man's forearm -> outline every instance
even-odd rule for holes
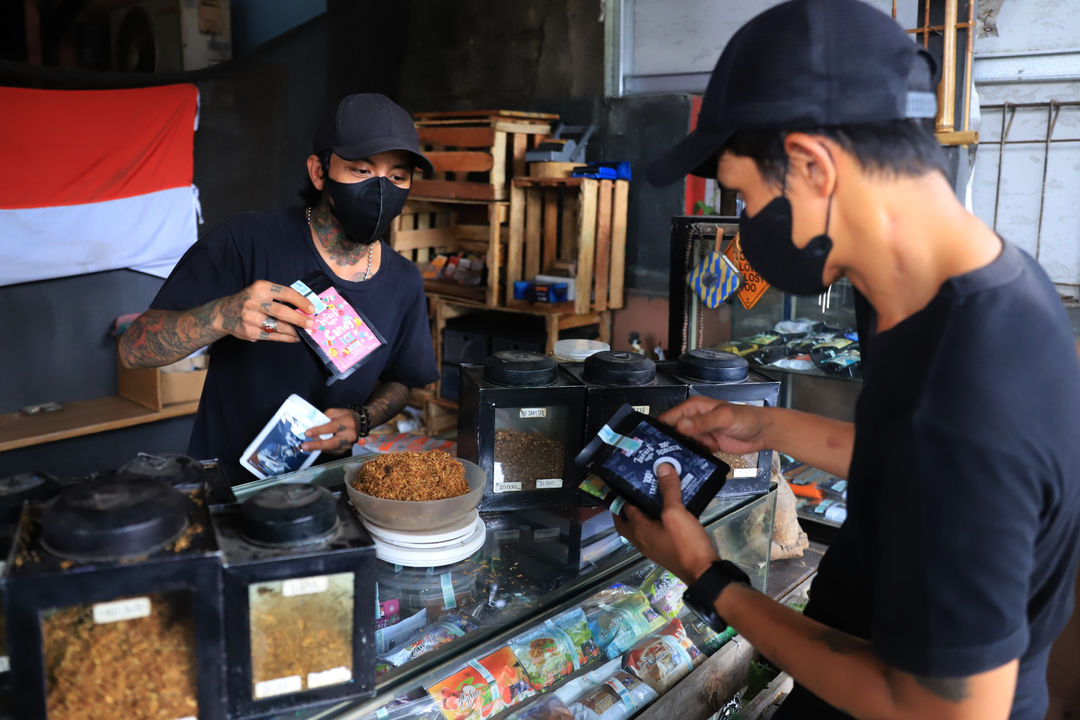
[[[367,409],[370,428],[377,427],[394,417],[407,405],[410,394],[409,388],[400,383],[394,382],[378,383],[364,404]]]
[[[850,468],[854,442],[854,424],[804,412],[779,408],[769,408],[769,426],[766,432],[766,447],[785,453],[800,461],[841,478],[846,478]]]
[[[925,678],[909,675],[889,666],[876,655],[867,641],[825,626],[790,609],[745,586],[729,585],[717,601],[717,611],[762,654],[825,702],[856,718],[968,718],[982,720],[1003,720],[1008,717],[1016,681],[1017,660],[979,675],[954,678]]]
[[[122,364],[127,368],[156,367],[177,361],[224,336],[225,332],[214,327],[220,301],[213,301],[200,307],[185,311],[148,310],[136,319],[120,337],[119,352]]]

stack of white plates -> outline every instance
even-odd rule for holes
[[[431,530],[394,530],[382,527],[364,519],[363,523],[373,538],[377,557],[386,562],[409,567],[437,567],[461,561],[471,556],[483,546],[486,536],[486,526],[474,509],[460,521],[448,526]]]

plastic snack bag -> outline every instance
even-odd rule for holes
[[[643,593],[620,583],[604,589],[584,602],[582,606],[594,639],[608,658],[618,657],[642,637],[660,628],[665,620],[653,607]]]
[[[566,705],[557,695],[546,695],[507,717],[506,720],[573,720],[573,715]]]
[[[684,606],[682,598],[687,586],[674,575],[660,566],[656,566],[654,570],[646,577],[641,586],[641,590],[659,613],[668,619],[676,618]]]
[[[657,693],[648,685],[629,673],[619,670],[607,679],[580,697],[568,707],[576,720],[627,720],[642,708],[657,697]]]
[[[423,629],[409,641],[380,657],[396,667],[400,667],[410,661],[476,629],[474,625],[463,619],[452,615],[445,615],[436,622]]]
[[[659,694],[663,694],[691,671],[693,667],[693,659],[681,640],[672,634],[662,631],[638,642],[624,657],[624,667],[650,686]]]
[[[504,647],[499,650],[478,660],[472,660],[463,668],[449,677],[425,688],[447,720],[477,720],[490,717],[530,697],[535,694],[520,664],[509,647]]]
[[[542,625],[511,640],[509,646],[522,665],[534,688],[540,690],[573,673],[586,663],[599,656],[600,651],[591,634],[583,611],[579,607],[549,620]]]

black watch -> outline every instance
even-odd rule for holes
[[[357,436],[360,438],[368,436],[371,429],[370,424],[370,420],[366,406],[354,404],[346,404],[347,408],[357,413],[359,420],[359,425],[357,429]]]
[[[715,611],[715,601],[725,587],[733,582],[750,585],[750,577],[731,561],[719,560],[713,563],[707,571],[683,593],[684,604],[717,632],[723,632],[728,625]]]

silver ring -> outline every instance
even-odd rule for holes
[[[278,322],[276,318],[268,316],[264,321],[262,325],[262,329],[267,333],[273,333],[277,331],[278,327]]]

